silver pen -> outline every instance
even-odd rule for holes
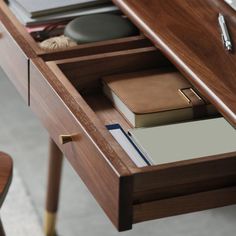
[[[222,40],[225,47],[228,51],[232,51],[232,44],[229,33],[225,20],[224,16],[220,13],[219,12],[218,20],[221,30]]]

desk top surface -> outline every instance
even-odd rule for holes
[[[232,125],[236,126],[236,12],[229,7],[223,0],[127,0],[113,0],[123,11],[172,62],[196,87],[196,88],[210,100]],[[233,44],[234,50],[232,53],[228,53],[222,44],[221,33],[218,22],[218,17],[219,11],[225,16]]]

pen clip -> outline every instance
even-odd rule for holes
[[[220,13],[219,14],[218,20],[221,31],[221,36],[224,47],[227,51],[232,51],[232,44],[228,30],[224,16]]]
[[[223,34],[221,34],[221,36],[222,42],[224,47],[226,48],[226,44],[225,39]]]

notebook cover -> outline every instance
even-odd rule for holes
[[[227,4],[222,0],[112,0],[136,25],[163,53],[186,77],[198,90],[203,95],[230,121],[236,128],[236,32],[236,12]],[[220,11],[225,16],[233,44],[234,49],[232,53],[228,53],[224,48],[218,23],[218,15]]]
[[[74,10],[79,8],[98,5],[98,4],[110,2],[111,1],[105,0],[68,0],[64,1],[60,0],[50,0],[52,1],[44,0],[37,1],[33,0],[10,0],[10,2],[16,2],[20,8],[21,7],[30,17],[39,17],[51,14],[53,14],[61,12],[65,12],[69,10]]]
[[[31,18],[27,15],[25,13],[21,8],[16,7],[16,4],[13,2],[9,2],[9,6],[12,11],[23,24],[29,27],[35,26],[39,25],[52,23],[64,20],[68,20],[79,16],[94,14],[105,13],[110,12],[108,13],[114,12],[118,12],[118,11],[117,7],[111,4],[103,4],[97,7],[93,6],[75,10],[68,11],[62,14],[60,13],[53,14],[48,16],[37,17],[35,18]]]
[[[185,98],[180,94],[179,89],[189,88],[193,86],[177,71],[170,71],[170,69],[162,69],[160,70],[145,71],[125,74],[108,76],[103,78],[103,82],[107,84],[107,85],[119,98],[133,113],[138,114],[144,114],[153,113],[172,110],[188,108],[193,106],[192,104],[187,102]]]
[[[120,130],[123,136],[126,140],[131,146],[132,150],[133,149],[130,153],[132,153],[133,150],[134,152],[135,150],[136,154],[135,156],[141,160],[134,160],[130,155],[130,157],[138,167],[142,167],[148,165],[150,165],[150,163],[140,150],[137,147],[132,140],[119,124],[109,124],[111,125],[106,125],[106,128],[110,131],[113,136],[121,146],[123,146],[122,145],[121,141],[117,139],[117,137],[112,134],[112,130]],[[126,148],[122,147],[126,152],[129,156],[129,150],[128,152]]]
[[[182,123],[149,128],[141,128],[129,130],[130,133],[135,143],[152,162],[152,164],[163,164],[203,157],[236,152],[236,133],[234,128],[223,118],[217,118],[211,119]]]

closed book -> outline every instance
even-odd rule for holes
[[[97,6],[100,4],[111,2],[108,0],[68,0],[64,1],[60,0],[54,0],[50,1],[46,0],[35,1],[29,0],[9,0],[10,3],[14,3],[17,7],[24,11],[26,15],[31,18],[46,16],[57,13],[61,13],[73,10],[80,9],[86,7]]]
[[[12,12],[14,13],[21,23],[28,27],[36,26],[44,24],[54,23],[72,19],[81,16],[94,14],[105,13],[118,12],[118,8],[112,4],[111,3],[99,5],[100,6],[91,6],[85,7],[81,9],[76,9],[68,11],[61,13],[57,13],[45,16],[31,18],[20,8],[13,2],[9,2],[9,6]]]
[[[114,105],[134,127],[141,127],[152,126],[187,120],[217,113],[215,109],[208,101],[195,91],[191,84],[178,72],[170,69],[169,67],[164,69],[138,72],[114,75],[107,76],[103,78],[103,90],[106,96],[111,100]]]
[[[125,132],[119,124],[112,124],[106,126],[109,131],[113,137],[120,145],[124,150],[130,158],[136,165],[138,167],[143,167],[149,165],[150,165],[145,156],[143,155],[130,138]]]
[[[157,127],[140,128],[128,130],[132,139],[137,146],[149,160],[151,164],[156,165],[188,160],[196,158],[206,157],[236,152],[236,134],[235,130],[225,119],[220,117],[221,118],[215,118],[181,123],[161,126]]]

